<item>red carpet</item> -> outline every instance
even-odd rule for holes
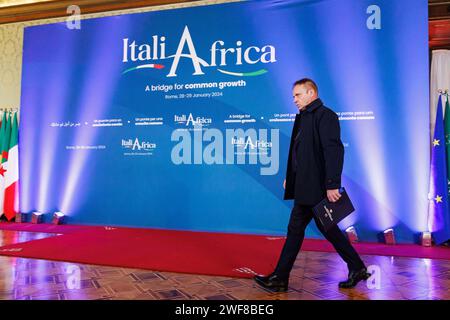
[[[436,259],[443,259],[450,260],[450,248],[442,247],[425,247],[414,244],[406,244],[388,245],[377,243],[355,243],[353,245],[359,254],[366,255],[394,256],[399,257],[421,258]],[[335,251],[331,244],[324,240],[306,239],[302,246],[302,250],[309,251],[331,252],[335,252]]]
[[[116,228],[85,226],[64,226],[0,223],[0,229],[39,232],[59,233],[63,235],[0,247],[0,255],[12,256],[113,266],[176,272],[239,277],[251,277],[253,273],[265,274],[273,271],[285,238],[268,236],[164,230],[129,228]],[[380,244],[359,243],[354,246],[360,254],[398,256],[437,259],[450,259],[450,249],[435,247],[428,248],[417,245],[399,245],[391,246]],[[301,249],[307,251],[335,252],[327,241],[306,239]]]
[[[108,230],[95,227],[87,227],[84,231],[68,233],[58,236],[0,247],[0,255],[12,256],[84,263],[165,271],[238,277],[252,277],[252,272],[263,273],[268,273],[272,271],[284,241],[279,239],[272,241],[262,236],[243,236],[232,234],[176,231],[151,229],[117,228]],[[0,229],[4,226],[0,223]]]

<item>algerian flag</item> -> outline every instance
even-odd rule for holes
[[[4,128],[4,132],[2,129],[3,136],[1,149],[1,153],[0,176],[0,209],[2,214],[5,212],[3,211],[4,197],[5,179],[7,168],[6,164],[8,157],[9,145],[11,130],[10,118],[11,117],[7,116],[4,122],[5,126],[4,127],[2,122],[2,128]]]
[[[18,193],[19,189],[18,184],[19,184],[18,155],[18,126],[17,113],[15,113],[12,125],[11,134],[9,145],[8,158],[5,164],[6,171],[5,178],[4,207],[4,214],[8,220],[13,219],[19,210],[18,206],[19,202],[19,198]]]

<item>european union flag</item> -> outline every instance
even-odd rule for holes
[[[435,130],[432,143],[430,179],[430,190],[429,199],[430,203],[429,210],[429,227],[436,244],[440,244],[450,239],[450,225],[448,199],[446,157],[446,148],[444,130],[444,126],[441,97],[439,97],[437,106]]]

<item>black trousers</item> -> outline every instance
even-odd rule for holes
[[[332,245],[340,256],[347,264],[349,271],[354,271],[359,270],[365,267],[363,262],[347,238],[339,228],[335,226],[325,232],[321,224],[314,215],[311,206],[295,205],[292,210],[288,227],[287,237],[276,268],[274,272],[276,274],[281,278],[288,279],[291,271],[304,239],[305,234],[305,230],[307,226],[313,218],[319,230]]]

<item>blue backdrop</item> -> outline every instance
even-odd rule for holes
[[[253,1],[81,20],[81,29],[71,29],[64,23],[26,27],[24,37],[20,139],[20,204],[22,212],[40,211],[46,213],[60,210],[70,216],[70,223],[111,225],[244,233],[285,234],[292,202],[282,200],[289,139],[296,110],[292,100],[292,82],[307,76],[317,81],[321,99],[339,115],[345,151],[343,183],[358,210],[340,224],[341,228],[355,225],[361,240],[375,241],[380,231],[394,226],[399,242],[412,242],[415,233],[426,230],[429,167],[427,1],[387,0],[307,0],[301,1]],[[322,237],[312,224],[307,231],[307,237]]]

